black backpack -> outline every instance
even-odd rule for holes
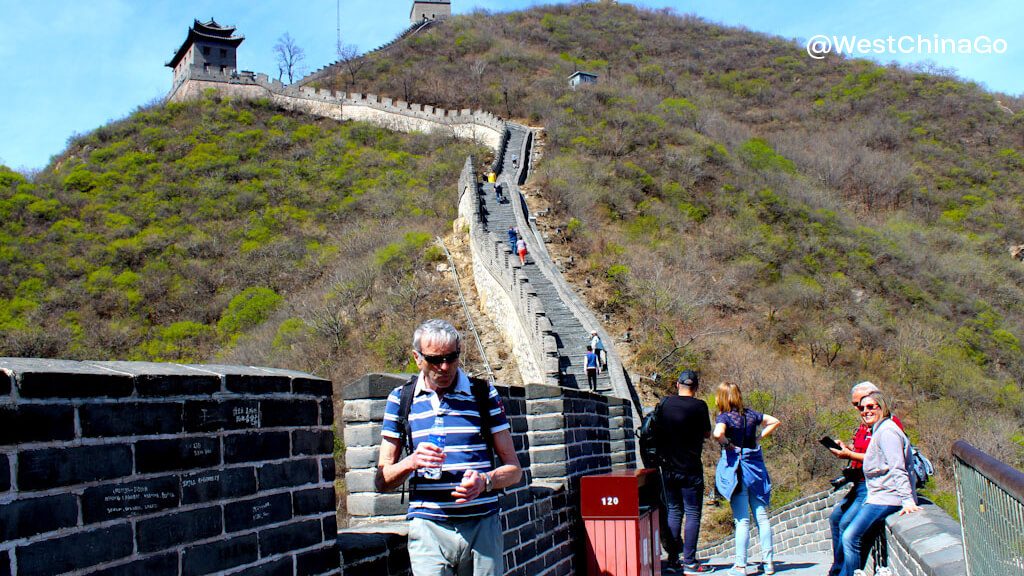
[[[658,449],[658,436],[659,432],[662,407],[665,401],[663,398],[655,407],[652,411],[644,416],[637,435],[641,459],[645,467],[650,468],[658,468],[664,463]]]

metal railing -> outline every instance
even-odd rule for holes
[[[963,535],[965,553],[969,576],[1003,576],[1024,574],[1024,473],[998,460],[963,441],[956,441],[951,449],[954,459],[959,511]]]
[[[496,384],[496,378],[490,365],[483,345],[469,309],[468,304],[462,291],[457,269],[453,258],[439,235],[436,240],[446,256],[448,260],[449,264],[462,307],[465,313],[469,330],[473,336],[477,346],[486,375],[492,385]]]

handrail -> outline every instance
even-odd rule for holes
[[[967,572],[971,576],[1005,576],[1009,574],[1024,574],[1024,473],[1004,463],[963,441],[956,441],[952,447],[958,506]]]
[[[951,452],[954,456],[973,468],[1018,500],[1024,503],[1024,473],[978,449],[963,440],[958,440],[953,444]]]
[[[474,323],[466,300],[462,291],[457,270],[452,256],[440,236],[435,239],[447,257],[452,271],[455,284],[461,303],[465,313],[469,329],[473,335],[477,345],[480,356],[485,368],[488,379],[493,386],[497,382],[488,360],[483,346],[477,330]]]

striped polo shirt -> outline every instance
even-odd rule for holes
[[[422,372],[417,382],[409,416],[413,450],[422,442],[427,441],[437,413],[441,412],[445,429],[445,460],[440,478],[436,480],[425,478],[418,474],[410,480],[411,490],[408,519],[416,517],[434,520],[456,520],[486,516],[498,510],[498,493],[488,492],[469,502],[456,504],[451,494],[460,483],[465,471],[475,469],[482,473],[491,471],[492,465],[485,440],[480,431],[480,414],[473,397],[469,379],[460,369],[452,389],[445,393],[442,398],[425,387]],[[390,393],[386,406],[381,435],[396,440],[400,438],[398,419],[402,387],[398,386]],[[505,412],[495,387],[489,386],[490,411],[492,422],[492,435],[510,428]]]

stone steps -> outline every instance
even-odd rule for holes
[[[553,284],[535,265],[527,254],[526,265],[521,267],[521,272],[542,303],[547,317],[551,322],[557,341],[562,385],[570,388],[587,389],[587,383],[584,366],[586,347],[590,341],[589,331],[563,302]],[[503,190],[504,201],[499,204],[494,191],[494,184],[485,182],[480,189],[483,200],[482,214],[484,221],[484,228],[500,239],[507,240],[508,227],[518,227],[511,201],[518,201],[509,197],[508,190]],[[512,128],[498,178],[500,183],[505,175],[510,178],[514,171],[510,156],[520,150],[526,136],[526,130]],[[603,373],[598,375],[598,389],[604,391],[613,390],[607,374]],[[518,265],[518,255],[513,254],[509,258]]]

